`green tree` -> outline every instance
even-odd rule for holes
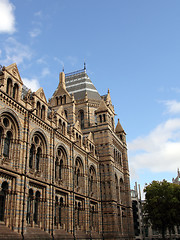
[[[144,205],[145,219],[151,223],[153,228],[159,230],[162,234],[162,238],[165,239],[165,233],[167,229],[168,229],[171,233],[175,226],[176,226],[180,225],[180,185],[175,184],[167,182],[168,181],[164,180],[160,182],[158,181],[154,181],[150,184],[146,186],[144,190],[145,194],[145,203]]]

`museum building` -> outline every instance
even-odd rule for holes
[[[124,239],[134,239],[132,209],[130,191],[129,172],[126,139],[126,134],[121,125],[119,119],[116,127],[114,120],[115,112],[112,104],[109,89],[106,95],[100,96],[86,72],[86,66],[81,70],[66,74],[62,71],[59,76],[59,83],[52,97],[47,101],[43,90],[41,87],[34,93],[24,85],[15,63],[9,66],[0,68],[0,233],[1,239]]]

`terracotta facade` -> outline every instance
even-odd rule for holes
[[[133,226],[128,163],[126,140],[126,135],[119,121],[115,129],[114,122],[115,114],[109,91],[106,95],[100,96],[86,73],[86,69],[66,75],[62,71],[60,75],[59,84],[51,99],[47,101],[42,87],[34,92],[24,86],[16,64],[0,69],[0,220],[2,235],[9,231],[9,238],[14,239],[37,239],[134,239]]]

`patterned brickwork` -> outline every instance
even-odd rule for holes
[[[42,88],[33,93],[23,85],[16,63],[3,68],[0,75],[0,195],[0,235],[4,226],[18,235],[8,234],[10,239],[86,239],[134,239],[132,219],[126,139],[124,130],[120,127],[114,128],[114,108],[112,104],[109,91],[107,95],[101,97],[88,77],[85,70],[71,74],[68,78],[77,83],[70,88],[74,95],[67,91],[65,82],[66,78],[65,73],[61,73],[58,87],[48,103]],[[78,83],[85,93],[79,94]]]

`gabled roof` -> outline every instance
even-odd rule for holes
[[[22,85],[23,83],[20,76],[19,71],[17,67],[16,63],[14,63],[10,65],[5,68],[12,76],[14,76]]]
[[[35,93],[40,99],[47,103],[46,97],[45,96],[44,91],[42,87],[40,87]]]

